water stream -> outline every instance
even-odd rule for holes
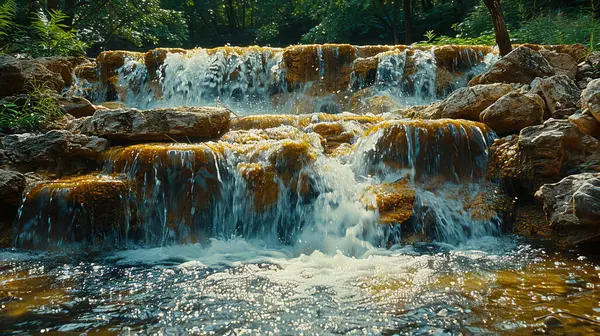
[[[337,113],[349,106],[349,95],[371,90],[371,95],[391,97],[401,106],[429,103],[445,96],[436,87],[439,66],[432,50],[379,52],[375,72],[363,77],[357,69],[347,76],[348,83],[331,74],[331,60],[342,57],[341,50],[317,49],[310,80],[292,82],[281,50],[256,48],[241,54],[198,50],[191,54],[170,53],[153,75],[142,60],[131,56],[117,72],[115,81],[118,98],[128,106],[141,107],[226,104],[247,118],[238,118],[233,129],[218,140],[199,143],[158,143],[113,147],[105,153],[101,169],[96,173],[33,184],[26,190],[15,226],[15,248],[0,250],[0,334],[101,335],[405,335],[556,334],[584,335],[600,333],[598,326],[563,317],[564,326],[550,329],[534,319],[559,309],[597,320],[600,313],[599,266],[584,255],[557,250],[504,233],[504,218],[497,186],[486,180],[488,148],[497,136],[483,124],[460,120],[415,121],[380,115],[357,116]],[[467,49],[463,56],[473,64],[453,79],[450,89],[466,85],[467,80],[484,69],[494,58]],[[101,101],[109,88],[96,84],[94,93]],[[297,106],[309,102],[308,112]],[[384,203],[393,202],[392,211]]]

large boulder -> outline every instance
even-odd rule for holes
[[[538,52],[545,58],[555,71],[556,75],[566,75],[571,79],[575,81],[578,69],[578,65],[575,59],[570,55],[565,53],[561,53],[545,49],[542,49]]]
[[[569,245],[600,240],[600,173],[589,173],[569,176],[554,184],[545,184],[534,194],[543,204],[543,208],[550,226],[560,242]]]
[[[93,136],[88,136],[80,134],[74,134],[65,130],[53,130],[43,134],[38,134],[28,133],[4,136],[2,143],[6,155],[12,163],[18,164],[23,163],[52,164],[65,157],[81,157],[92,160],[96,160],[100,158],[100,154],[109,147],[109,142],[105,139]]]
[[[10,56],[0,54],[0,97],[10,96],[16,94],[24,92],[30,83],[43,84],[49,88],[58,92],[62,90],[65,85],[65,83],[60,74],[50,71],[40,63],[34,60],[19,60]]]
[[[490,70],[471,83],[469,85],[478,84],[505,83],[514,83],[529,84],[537,77],[546,77],[555,75],[555,70],[547,60],[539,52],[524,46],[520,46],[512,51],[494,64]]]
[[[456,119],[465,119],[475,121],[479,121],[481,112],[497,101],[499,99],[508,93],[514,91],[513,86],[506,84],[491,84],[489,85],[479,85],[461,88],[455,91],[449,96],[441,102],[432,105],[415,113],[417,117],[428,119],[439,119],[443,118]]]
[[[526,127],[542,123],[545,106],[544,101],[538,94],[524,94],[517,92],[512,92],[502,97],[483,111],[480,115],[480,120],[489,126],[500,135],[510,134],[515,133]]]
[[[90,135],[100,136],[112,140],[125,142],[140,141],[167,141],[180,140],[184,141],[191,140],[204,140],[217,138],[224,134],[229,128],[230,122],[230,111],[224,108],[198,107],[180,107],[178,108],[161,108],[146,110],[141,110],[133,108],[126,108],[111,110],[99,110],[93,116],[74,120],[69,127],[72,131]]]
[[[561,179],[569,175],[582,172],[600,172],[600,141],[584,133],[567,120],[549,119],[541,125],[527,127],[522,130],[518,137],[512,136],[496,140],[490,149],[489,173],[491,177],[502,180],[508,188],[531,195],[544,184],[557,182]]]
[[[582,111],[584,112],[574,114],[570,116],[568,120],[572,123],[584,133],[593,137],[600,140],[600,121],[596,120],[587,110]]]
[[[581,93],[580,90],[572,79],[565,75],[557,75],[546,78],[536,78],[532,83],[531,93],[539,94],[545,101],[550,116],[554,118],[559,118],[568,115],[573,114],[577,107]]]
[[[581,95],[581,104],[582,108],[586,109],[600,122],[600,79],[596,79],[591,81],[583,91]]]

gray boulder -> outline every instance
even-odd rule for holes
[[[580,90],[572,79],[565,75],[557,75],[546,78],[536,78],[531,85],[532,87],[530,93],[534,93],[539,95],[544,99],[549,113],[548,117],[559,118],[571,114],[576,110],[579,100],[581,94]]]
[[[229,129],[230,119],[230,111],[224,108],[198,107],[180,107],[178,108],[161,108],[146,110],[141,110],[133,108],[123,108],[111,110],[99,110],[92,116],[73,120],[69,126],[70,130],[84,134],[102,137],[112,140],[129,142],[138,141],[170,141],[181,138],[184,142],[188,139],[205,140],[217,138],[224,134]]]
[[[479,85],[457,89],[452,94],[442,101],[427,107],[424,109],[416,112],[416,116],[426,119],[438,119],[442,118],[459,119],[465,119],[475,121],[479,121],[481,112],[497,101],[499,99],[508,93],[515,90],[511,85],[498,83],[487,85]]]
[[[13,95],[24,92],[29,83],[45,84],[49,88],[55,91],[60,92],[66,84],[60,74],[49,70],[40,63],[35,60],[19,60],[11,56],[5,55],[0,55],[0,98]]]
[[[581,104],[582,108],[586,109],[600,122],[600,79],[595,79],[588,83],[586,89],[582,91],[581,98]]]
[[[469,84],[514,83],[529,84],[537,77],[546,77],[554,75],[556,72],[549,62],[539,52],[524,46],[520,46],[512,51],[494,64],[490,70],[479,77],[477,81]]]
[[[480,120],[489,126],[500,135],[516,133],[522,129],[529,126],[540,124],[543,120],[545,104],[542,98],[536,94],[524,94],[516,92],[511,92],[499,99],[483,111],[480,115]]]
[[[50,164],[55,163],[60,159],[66,157],[81,157],[92,160],[97,160],[102,152],[109,147],[109,142],[105,139],[93,136],[88,136],[80,134],[74,134],[65,130],[55,130],[42,134],[38,134],[28,133],[5,136],[2,142],[6,155],[12,163],[45,163]]]
[[[600,236],[600,173],[587,173],[583,174],[573,175],[567,177],[556,183],[543,185],[535,194],[536,198],[543,203],[543,208],[551,228],[558,233],[558,237],[567,245],[571,245],[592,240],[597,240]]]

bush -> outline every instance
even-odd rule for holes
[[[515,42],[520,43],[557,44],[571,44],[580,43],[585,45],[592,49],[597,49],[598,43],[594,41],[600,38],[600,22],[594,17],[593,13],[583,11],[577,14],[570,14],[562,12],[543,14],[529,20],[522,25],[521,28],[514,32],[511,37]]]
[[[0,129],[6,133],[38,130],[47,126],[63,117],[63,112],[57,100],[53,94],[53,91],[44,84],[30,83],[27,89],[27,94],[22,97],[14,101],[0,101]]]

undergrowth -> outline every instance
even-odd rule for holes
[[[0,129],[5,133],[9,133],[39,130],[58,120],[63,117],[63,112],[56,97],[52,93],[54,92],[44,84],[36,83],[31,83],[27,85],[27,94],[13,101],[0,101]]]

